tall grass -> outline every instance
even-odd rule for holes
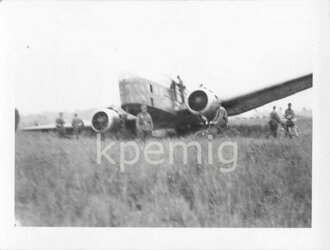
[[[178,227],[311,227],[311,173],[312,159],[311,120],[305,120],[302,136],[293,140],[257,138],[221,138],[213,141],[214,151],[224,141],[230,140],[236,142],[238,147],[238,165],[235,171],[226,174],[219,170],[219,162],[214,157],[214,164],[207,164],[208,140],[201,140],[202,152],[202,164],[197,164],[196,151],[193,147],[189,149],[188,165],[183,163],[181,150],[174,150],[174,164],[170,164],[168,158],[163,157],[164,163],[157,165],[148,164],[143,157],[133,166],[126,166],[124,172],[120,172],[119,166],[120,158],[119,146],[108,152],[117,164],[112,164],[103,158],[100,166],[96,161],[96,138],[90,137],[77,140],[60,139],[51,134],[16,133],[16,163],[15,202],[16,216],[23,226],[84,226],[103,227],[107,226]],[[174,141],[189,142],[196,139],[191,137],[159,140],[165,147],[164,156],[168,155],[168,144]],[[107,145],[112,139],[103,140],[103,146]],[[132,157],[133,153],[127,151],[127,158]],[[146,143],[140,142],[140,148],[144,147]]]

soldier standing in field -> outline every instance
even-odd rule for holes
[[[147,107],[144,103],[141,107],[141,111],[142,112],[138,113],[136,121],[137,134],[139,138],[143,139],[143,140],[151,136],[153,131],[154,127],[153,121],[151,116],[147,111]]]
[[[269,125],[272,136],[275,138],[277,137],[278,126],[281,122],[281,121],[277,112],[276,111],[276,106],[273,106],[273,109],[271,113],[270,112],[270,116]]]
[[[292,104],[290,103],[288,103],[288,107],[285,111],[285,117],[287,120],[291,120],[292,122],[293,123],[289,125],[294,126],[294,124],[292,120],[295,118],[295,114],[291,107],[292,107]]]
[[[77,112],[76,114],[75,112],[74,117],[71,123],[73,128],[73,134],[75,139],[78,139],[82,128],[84,127],[84,125],[83,121],[79,118]]]
[[[297,137],[298,135],[296,126],[294,122],[295,118],[295,114],[291,107],[293,105],[290,103],[288,103],[288,107],[285,111],[285,115],[286,123],[285,123],[287,131],[290,137],[292,138],[292,133],[294,132]]]
[[[67,137],[64,125],[65,123],[64,119],[63,118],[63,113],[61,112],[60,111],[59,116],[55,121],[56,125],[56,130],[58,134],[59,137],[61,138],[66,137],[67,139]]]

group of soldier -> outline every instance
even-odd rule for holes
[[[285,121],[281,120],[276,110],[276,106],[273,106],[273,110],[270,114],[270,118],[268,122],[271,134],[275,139],[277,137],[278,133],[279,126],[282,126],[286,135],[292,136],[293,132],[297,136],[297,128],[295,124],[295,114],[292,109],[292,105],[293,104],[289,103],[284,115]],[[151,115],[147,112],[147,107],[144,103],[141,107],[141,112],[138,113],[136,119],[136,128],[137,136],[141,139],[145,139],[153,135],[154,125]],[[228,116],[225,108],[221,105],[221,101],[218,100],[215,114],[214,118],[209,122],[205,117],[201,116],[201,120],[205,123],[211,124],[213,128],[217,130],[216,133],[219,134],[228,128]],[[77,113],[75,113],[71,123],[73,130],[74,138],[78,139],[82,128],[84,127],[83,121],[78,117]],[[58,133],[59,137],[69,137],[66,133],[65,122],[63,118],[63,113],[59,113],[59,116],[56,120],[56,129]],[[178,87],[183,100],[184,98],[184,91],[185,87],[180,77],[181,76],[177,76],[178,82],[174,82]]]
[[[65,121],[63,117],[63,113],[61,112],[60,111],[58,119],[57,117],[55,121],[56,129],[57,133],[60,138],[69,138],[69,137],[66,132],[65,123]],[[73,135],[75,139],[78,139],[81,131],[84,126],[84,124],[81,118],[79,118],[77,113],[75,113],[73,118],[71,122],[72,127],[73,131]]]
[[[147,111],[147,107],[144,103],[141,107],[141,112],[137,114],[136,123],[137,134],[139,138],[144,139],[145,139],[151,136],[154,129],[154,126],[153,121],[151,116]],[[61,111],[55,121],[57,135],[61,138],[69,138],[69,137],[66,130],[65,123],[66,123],[63,117],[63,113]],[[81,118],[79,118],[77,113],[75,113],[71,123],[73,131],[73,135],[75,139],[78,139],[81,131],[84,126],[84,124]]]
[[[268,122],[271,134],[275,138],[277,137],[279,128],[281,125],[283,128],[285,133],[287,133],[291,138],[294,132],[296,136],[297,134],[295,120],[295,114],[292,108],[292,104],[289,103],[284,115],[285,121],[282,121],[279,115],[276,110],[276,106],[273,106],[273,110],[270,114],[269,122]],[[141,107],[141,112],[138,113],[136,119],[136,126],[137,136],[143,140],[151,136],[153,132],[154,128],[154,124],[151,115],[147,112],[147,107],[144,103]],[[224,107],[222,106],[220,101],[218,101],[218,106],[217,106],[215,115],[211,122],[209,121],[213,128],[217,130],[217,134],[219,134],[228,127],[228,116],[226,111]],[[73,131],[74,138],[78,139],[82,128],[84,127],[83,121],[78,117],[77,113],[75,113],[71,123]],[[65,121],[63,117],[63,113],[61,112],[55,122],[56,124],[56,130],[59,136],[63,138],[68,138],[66,131],[65,125]],[[207,119],[202,117],[203,120]]]
[[[276,110],[276,106],[274,106],[272,111],[270,114],[269,125],[271,134],[275,139],[278,134],[279,127],[282,126],[284,134],[292,138],[293,135],[298,136],[297,125],[296,127],[295,120],[296,118],[291,103],[289,103],[284,115],[285,120],[283,122]],[[151,115],[147,111],[147,106],[142,104],[141,108],[141,112],[137,116],[136,123],[137,133],[138,137],[144,139],[151,136],[154,126]],[[228,116],[225,108],[222,106],[220,101],[218,101],[218,104],[214,118],[210,121],[208,121],[213,128],[217,130],[216,133],[220,134],[228,128]],[[206,118],[201,117],[206,123]]]
[[[279,116],[276,110],[276,106],[273,106],[273,110],[270,114],[269,124],[271,135],[275,138],[276,138],[278,134],[278,129],[281,125],[283,129],[285,134],[292,138],[293,135],[298,135],[296,123],[295,125],[295,118],[296,120],[295,114],[292,108],[292,104],[288,102],[288,107],[285,111],[284,117],[286,121],[282,121]]]

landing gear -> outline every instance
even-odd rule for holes
[[[178,124],[177,126],[176,124],[175,130],[178,135],[186,135],[190,133],[191,133],[192,128],[191,127],[189,124]]]

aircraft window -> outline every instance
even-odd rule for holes
[[[150,92],[153,93],[153,88],[152,84],[148,85],[150,86]]]
[[[151,106],[154,106],[154,100],[151,96],[150,100],[151,102]]]

